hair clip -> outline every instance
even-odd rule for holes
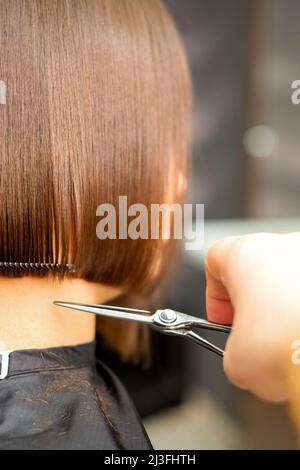
[[[0,262],[0,269],[3,268],[29,269],[34,269],[62,270],[67,270],[71,272],[75,272],[76,270],[76,265],[72,264],[47,263],[41,263],[21,262]]]

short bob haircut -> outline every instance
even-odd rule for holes
[[[173,250],[173,240],[100,240],[96,237],[97,207],[103,203],[111,203],[117,208],[119,195],[128,196],[128,205],[139,202],[149,207],[151,203],[174,203],[182,201],[186,169],[190,97],[190,80],[180,40],[169,14],[160,0],[0,0],[0,78],[7,86],[6,105],[0,105],[0,261],[18,262],[76,264],[76,276],[86,280],[117,286],[130,293],[149,291],[161,277]],[[2,269],[0,275],[37,275],[37,270]],[[48,275],[48,271],[39,270],[38,276]]]

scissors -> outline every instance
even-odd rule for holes
[[[58,301],[53,301],[54,305],[101,316],[105,316],[118,319],[138,322],[149,325],[153,329],[165,334],[182,337],[188,339],[210,351],[222,357],[225,354],[223,350],[196,333],[192,328],[196,327],[208,330],[217,331],[229,334],[231,331],[231,327],[211,322],[170,309],[157,310],[153,312],[145,310],[104,305],[74,303]]]

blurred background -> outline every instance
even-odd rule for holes
[[[194,315],[205,314],[203,262],[207,248],[213,241],[225,235],[262,231],[284,232],[300,230],[300,169],[298,148],[300,107],[291,103],[292,82],[300,78],[300,35],[299,30],[300,0],[165,0],[183,37],[194,81],[194,96],[192,166],[188,202],[205,204],[205,246],[201,251],[184,252],[181,266],[176,279],[165,293],[168,300],[163,304]],[[159,338],[154,335],[152,339],[154,359],[151,368],[139,369],[121,365],[115,365],[132,395],[155,448],[160,449],[288,449],[296,447],[296,439],[285,407],[265,404],[231,386],[223,375],[221,359],[193,345],[173,338]],[[220,334],[210,339],[222,344]]]

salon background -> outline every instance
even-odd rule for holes
[[[293,104],[291,98],[293,80],[300,80],[299,54],[300,50],[300,34],[299,30],[300,0],[184,0],[165,0],[184,39],[193,78],[195,99],[193,123],[192,169],[188,202],[205,204],[205,247],[202,251],[184,252],[178,274],[168,289],[163,285],[164,305],[195,315],[205,314],[203,261],[207,248],[215,239],[228,235],[259,231],[282,232],[300,230],[300,170],[299,157],[300,105]],[[152,339],[153,351],[152,365],[148,369],[119,364],[115,357],[108,357],[112,368],[118,371],[133,397],[153,444],[156,449],[225,449],[238,448],[273,449],[296,448],[296,441],[285,407],[265,404],[231,386],[224,377],[220,358],[192,344],[162,335],[154,335]],[[222,343],[221,334],[210,335],[209,339]]]

